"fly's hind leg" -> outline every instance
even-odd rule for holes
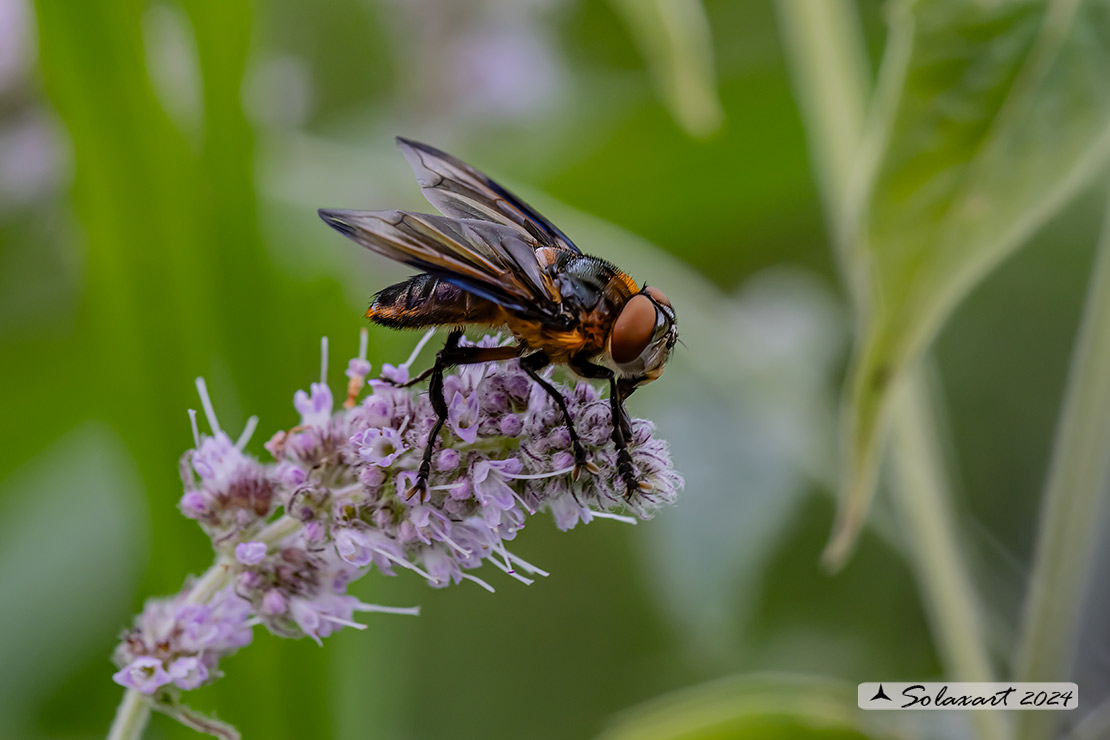
[[[519,356],[521,348],[516,346],[498,347],[458,347],[463,331],[457,328],[449,334],[444,348],[437,353],[435,364],[430,370],[420,374],[417,378],[422,379],[430,375],[429,398],[438,419],[429,434],[416,481],[406,494],[407,499],[419,494],[421,502],[427,497],[427,481],[430,474],[431,458],[434,451],[436,441],[448,415],[448,410],[443,391],[443,375],[445,370],[453,366],[507,360]],[[413,381],[405,384],[410,385]]]
[[[627,448],[631,435],[631,425],[624,406],[624,399],[635,389],[618,380],[610,369],[593,363],[582,357],[575,357],[570,364],[573,370],[586,378],[599,379],[607,379],[610,385],[610,398],[612,425],[612,437],[617,453],[617,467],[626,488],[625,498],[631,498],[635,492],[650,490],[650,485],[637,481],[632,463],[632,458]]]
[[[581,443],[573,421],[569,413],[565,400],[556,388],[549,382],[540,376],[538,371],[545,367],[551,362],[547,354],[541,351],[522,358],[520,362],[521,367],[533,381],[540,385],[555,402],[562,414],[568,430],[575,459],[575,468],[572,475],[576,481],[584,468],[593,474],[599,472],[598,467],[591,461],[587,460],[585,451]]]

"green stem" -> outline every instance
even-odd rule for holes
[[[107,740],[137,740],[141,738],[151,712],[151,698],[135,689],[128,689],[118,709],[110,731]]]
[[[186,599],[187,603],[196,604],[202,604],[206,603],[227,584],[230,571],[228,561],[223,558],[218,558],[215,564],[197,580]]]
[[[909,373],[893,412],[891,446],[895,483],[891,488],[892,499],[908,541],[908,550],[939,652],[949,674],[958,681],[994,681],[993,670],[983,646],[984,640],[977,595],[962,565],[961,545],[956,536],[958,530],[947,492],[942,453],[936,442],[937,423],[932,413],[932,395],[922,367]],[[980,737],[998,740],[1011,736],[1002,714],[995,712],[972,712],[971,717],[978,727]]]
[[[128,689],[116,713],[107,740],[137,740],[141,738],[151,712],[151,698],[135,689]],[[206,603],[229,582],[231,570],[231,560],[221,556],[194,584],[186,599],[187,603],[196,604]],[[288,516],[282,516],[265,527],[253,539],[272,546],[297,531],[301,526],[301,522]]]
[[[256,537],[254,541],[259,541],[264,543],[268,546],[273,546],[299,530],[302,526],[302,522],[287,515],[279,518],[265,527]]]
[[[1107,480],[1106,440],[1110,439],[1110,209],[1109,205],[1073,358],[1045,492],[1030,587],[1027,596],[1022,634],[1018,645],[1015,678],[1020,681],[1054,681],[1066,679],[1085,578],[1088,571]],[[1051,719],[1038,711],[1019,717],[1019,739],[1032,740],[1045,736]]]

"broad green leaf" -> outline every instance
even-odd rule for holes
[[[857,708],[855,686],[818,677],[768,675],[730,677],[654,699],[617,717],[611,727],[601,735],[599,740],[770,740],[777,738],[799,740],[806,738],[837,739],[895,737],[892,733],[880,727],[881,713],[867,714]]]
[[[854,235],[854,261],[868,275],[857,298],[861,324],[845,412],[847,454],[839,518],[826,556],[830,565],[842,562],[856,539],[872,495],[887,413],[893,388],[932,340],[959,301],[1104,166],[1110,147],[1110,88],[1105,83],[1105,70],[1110,68],[1110,5],[1104,0],[1060,0],[1048,3],[1025,0],[990,2],[903,2],[893,7],[890,36],[871,124],[862,152],[871,165]]]

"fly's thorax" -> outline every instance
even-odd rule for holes
[[[558,290],[561,303],[565,311],[583,321],[588,318],[598,321],[611,321],[629,298],[637,292],[637,287],[632,278],[607,261],[591,256],[569,254],[552,267],[553,279]]]
[[[635,282],[626,274],[607,261],[587,255],[563,253],[545,271],[552,281],[557,293],[561,315],[566,325],[558,327],[549,324],[545,327],[544,348],[551,357],[564,356],[567,360],[576,354],[595,356],[603,354],[610,329],[622,307],[637,290]]]

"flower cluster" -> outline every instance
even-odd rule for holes
[[[124,667],[112,677],[117,683],[150,694],[170,683],[180,689],[192,689],[220,676],[216,666],[219,659],[250,643],[252,638],[249,604],[237,596],[229,586],[214,595],[207,604],[195,603],[186,591],[170,599],[150,599],[131,630],[126,631],[115,655],[115,662]]]
[[[379,379],[369,380],[365,332],[358,357],[348,363],[347,403],[337,411],[327,380],[327,345],[324,339],[321,380],[293,396],[300,423],[274,435],[265,446],[274,459],[266,464],[243,452],[255,424],[254,418],[236,443],[220,428],[202,380],[197,385],[212,434],[201,436],[191,411],[196,446],[182,458],[182,514],[197,521],[212,540],[218,562],[199,586],[170,600],[150,601],[116,652],[116,682],[148,694],[168,685],[187,690],[218,677],[216,661],[250,641],[251,626],[259,623],[281,636],[320,640],[341,627],[365,628],[352,618],[359,610],[415,614],[418,610],[365,604],[346,592],[349,584],[373,568],[386,575],[412,570],[436,588],[468,579],[491,591],[494,587],[471,572],[488,563],[523,583],[546,573],[507,549],[530,515],[548,510],[563,531],[598,517],[637,521],[611,511],[624,508],[642,520],[673,500],[683,480],[671,467],[666,442],[653,438],[651,422],[634,419],[629,449],[641,488],[627,498],[611,437],[610,406],[589,383],[557,387],[563,396],[594,471],[576,476],[570,433],[553,399],[514,362],[460,367],[443,378],[449,414],[436,446],[426,496],[410,496],[426,443],[437,418],[427,393],[402,385],[420,348],[401,366],[384,365]],[[498,338],[486,337],[478,345],[495,346]],[[359,402],[358,397],[366,384],[371,392]]]

